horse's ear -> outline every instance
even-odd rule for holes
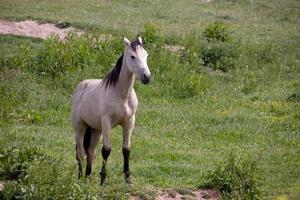
[[[137,36],[137,40],[138,40],[140,44],[144,44],[143,43],[142,39],[139,33]]]
[[[130,45],[130,41],[124,36],[124,43],[125,47],[128,47]]]

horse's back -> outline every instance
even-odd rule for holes
[[[103,79],[87,79],[85,80],[84,80],[78,84],[76,91],[78,90],[82,91],[87,90],[100,84],[101,84],[102,80]]]

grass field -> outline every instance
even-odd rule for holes
[[[223,198],[236,199],[235,192],[239,193],[241,199],[299,199],[300,195],[300,25],[300,2],[296,0],[281,1],[277,0],[213,1],[209,3],[194,0],[176,1],[101,1],[91,0],[87,1],[71,0],[66,1],[34,0],[0,0],[0,18],[12,20],[34,19],[54,22],[63,21],[84,29],[92,35],[107,33],[112,34],[113,39],[93,44],[93,36],[76,37],[71,35],[65,43],[53,38],[45,41],[37,39],[7,35],[0,35],[0,180],[5,180],[6,186],[0,198],[13,199],[17,197],[26,199],[127,199],[132,194],[148,199],[154,198],[156,190],[167,188],[191,190],[209,185],[224,191]],[[149,66],[154,78],[148,87],[136,81],[135,86],[140,103],[132,141],[131,167],[133,182],[132,186],[125,185],[122,174],[122,140],[120,127],[111,133],[112,153],[108,162],[109,179],[103,188],[99,186],[99,175],[101,159],[99,146],[97,161],[90,179],[77,180],[77,164],[75,159],[74,138],[69,118],[72,95],[77,83],[86,78],[102,78],[123,51],[122,34],[133,37],[140,31],[144,37],[149,55]],[[223,41],[210,37],[207,30],[218,31],[213,28],[216,21],[222,21],[220,35],[230,35]],[[184,46],[181,52],[169,52],[164,48],[165,44]],[[257,193],[255,197],[243,196],[248,191]],[[219,186],[226,185],[233,188],[231,192]],[[211,181],[218,174],[219,182]]]

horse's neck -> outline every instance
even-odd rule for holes
[[[124,61],[121,68],[121,70],[118,81],[116,84],[115,88],[117,91],[118,96],[119,96],[124,99],[127,99],[131,93],[134,83],[135,75],[131,72],[128,69]]]

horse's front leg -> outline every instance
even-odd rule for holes
[[[100,174],[101,178],[100,186],[101,185],[105,182],[106,178],[106,166],[107,160],[110,154],[111,150],[111,146],[109,140],[109,136],[111,129],[111,123],[109,119],[110,118],[103,118],[102,121],[102,126],[103,142],[103,146],[101,151],[103,159],[103,161],[101,170]]]
[[[135,117],[134,115],[128,119],[123,127],[123,147],[122,149],[124,161],[123,170],[125,181],[127,184],[131,184],[130,171],[129,166],[129,162],[131,143],[131,137],[132,131],[134,127],[135,121]]]

